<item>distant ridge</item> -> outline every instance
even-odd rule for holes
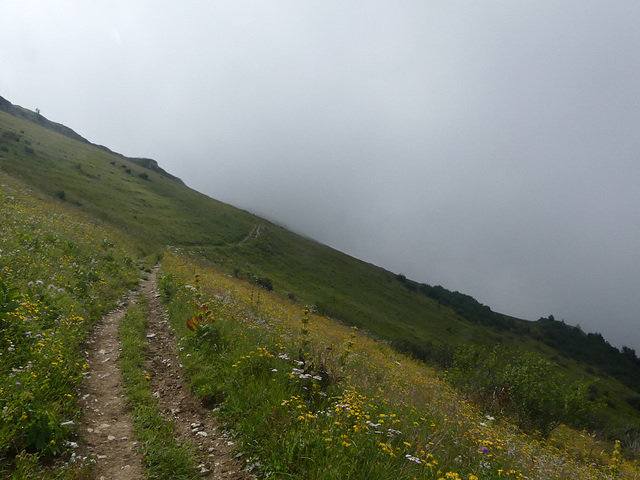
[[[12,115],[23,118],[29,121],[37,124],[47,129],[52,130],[75,140],[87,143],[92,143],[68,127],[58,123],[49,120],[40,114],[13,104],[4,98],[0,96],[0,110],[4,111]]]
[[[94,144],[70,128],[66,126],[49,120],[38,112],[35,112],[17,105],[13,104],[0,95],[0,110],[14,116],[19,117],[48,129],[80,142],[92,145],[112,154],[127,158],[122,154],[115,152],[105,146]],[[145,158],[128,158],[130,160],[145,168],[155,171],[181,183],[183,183],[181,179],[170,174],[160,167],[157,161]]]

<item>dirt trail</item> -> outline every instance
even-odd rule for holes
[[[80,431],[86,441],[87,453],[96,460],[96,480],[130,480],[143,478],[142,469],[142,458],[137,449],[137,442],[133,434],[133,424],[124,393],[118,362],[120,347],[118,340],[118,326],[125,314],[128,305],[135,301],[136,294],[131,294],[126,303],[107,315],[93,333],[88,354],[89,374],[84,378],[83,391],[80,404],[85,409]]]
[[[186,386],[175,348],[175,342],[163,307],[156,292],[156,278],[157,270],[154,269],[146,283],[141,288],[147,299],[149,310],[149,321],[146,334],[149,339],[146,370],[151,377],[151,385],[158,402],[159,411],[174,421],[177,427],[175,432],[181,443],[188,442],[194,444],[200,461],[198,466],[205,479],[228,479],[237,480],[254,478],[242,470],[242,464],[233,457],[232,450],[234,443],[221,432],[215,420]]]
[[[175,349],[175,341],[157,293],[157,268],[141,283],[140,290],[145,296],[149,306],[147,360],[146,369],[151,378],[152,391],[158,400],[158,408],[161,413],[175,422],[177,427],[174,433],[178,442],[193,445],[199,460],[199,468],[203,478],[241,480],[254,478],[242,470],[242,464],[232,455],[233,441],[225,437],[207,409],[193,396],[186,385]],[[138,444],[133,433],[133,422],[127,405],[117,360],[120,351],[117,332],[118,326],[126,312],[126,307],[136,300],[136,293],[130,295],[127,304],[106,316],[101,324],[94,332],[88,357],[90,375],[85,378],[84,390],[81,402],[85,412],[81,433],[85,438],[88,455],[96,459],[96,480],[137,480],[143,478],[142,457],[137,449]]]
[[[254,224],[251,230],[247,236],[241,241],[236,245],[240,246],[252,240],[257,240],[261,232],[262,226],[261,224],[257,223],[255,224]]]

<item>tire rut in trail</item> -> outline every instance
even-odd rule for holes
[[[219,479],[244,480],[255,478],[242,470],[242,463],[233,456],[232,450],[234,442],[222,433],[214,418],[198,399],[194,397],[185,382],[175,347],[175,340],[157,292],[157,266],[151,273],[148,280],[142,284],[141,291],[147,299],[149,315],[147,329],[147,337],[148,341],[146,370],[151,378],[150,383],[153,394],[158,400],[158,410],[176,424],[175,435],[179,443],[190,443],[194,446],[203,478],[214,480]]]
[[[136,294],[131,292],[127,301],[116,310],[106,315],[94,331],[89,341],[88,362],[90,367],[84,379],[80,404],[84,411],[83,418],[79,430],[85,444],[84,453],[96,459],[95,478],[99,480],[137,480],[143,478],[142,456],[137,449],[137,442],[133,433],[133,423],[124,392],[118,361],[120,350],[118,338],[118,327],[128,308],[136,299]]]

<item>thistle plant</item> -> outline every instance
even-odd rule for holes
[[[202,295],[201,288],[201,284],[200,286],[201,280],[200,275],[199,273],[195,273],[194,280],[194,291],[195,289],[194,296],[194,304],[198,307],[201,303]]]
[[[306,352],[308,350],[309,342],[309,332],[308,328],[309,316],[309,307],[304,307],[303,314],[301,318],[302,327],[301,328],[301,347],[303,352]]]
[[[353,326],[349,335],[349,339],[346,344],[346,346],[340,356],[340,363],[343,367],[345,365],[348,358],[353,351],[354,342],[356,335],[357,327]]]
[[[621,442],[618,440],[616,440],[614,450],[612,456],[610,467],[610,476],[611,480],[620,480],[621,464],[622,457],[621,454]]]

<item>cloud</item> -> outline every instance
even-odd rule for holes
[[[181,3],[119,0],[106,5],[76,1],[56,2],[55,6],[33,1],[2,2],[0,17],[13,19],[0,33],[0,53],[6,65],[0,85],[3,96],[67,125],[93,141],[128,155],[152,157],[198,190],[277,221],[346,252],[421,281],[463,291],[503,313],[534,319],[551,314],[591,331],[600,331],[615,343],[640,348],[640,327],[635,325],[635,287],[640,266],[639,231],[636,218],[640,112],[640,72],[636,59],[640,38],[635,22],[640,9],[636,2],[550,2],[402,1],[393,5],[380,1],[302,3],[294,1],[194,2]]]

